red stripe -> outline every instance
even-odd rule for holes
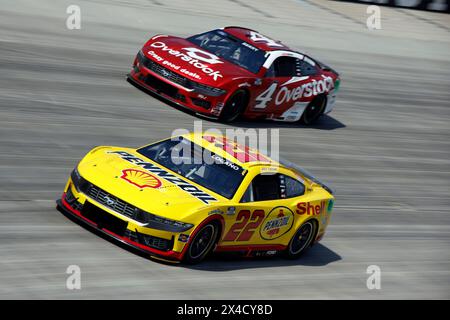
[[[162,251],[143,245],[132,240],[128,238],[120,236],[106,229],[101,229],[112,236],[133,246],[154,254],[161,256],[178,260],[182,260],[182,253],[176,252],[171,250],[169,251]],[[69,205],[65,199],[66,193],[63,193],[62,202],[65,208],[85,221],[94,226],[98,225],[82,215],[80,211],[74,209]],[[183,251],[184,253],[184,248]]]
[[[286,249],[286,246],[282,245],[277,245],[273,244],[275,245],[238,245],[222,246],[218,246],[216,249],[217,252],[234,251],[273,251],[271,250],[281,251]]]

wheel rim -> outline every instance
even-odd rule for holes
[[[299,228],[299,229],[294,236],[292,242],[291,241],[290,252],[295,255],[299,253],[304,250],[305,247],[311,242],[314,228],[311,222],[307,222]]]
[[[244,103],[245,101],[245,96],[243,93],[239,93],[235,95],[228,101],[226,111],[228,114],[226,118],[229,120],[233,120],[239,115],[241,107]]]
[[[323,109],[325,100],[321,100],[314,102],[305,110],[305,114],[304,119],[305,119],[305,123],[310,123],[316,119],[321,113]]]
[[[191,244],[189,249],[191,258],[195,259],[205,254],[210,247],[214,239],[215,229],[212,225],[208,225],[201,229],[195,237]]]

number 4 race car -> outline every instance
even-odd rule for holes
[[[329,222],[334,200],[331,189],[299,167],[286,161],[275,161],[257,151],[238,144],[221,136],[191,133],[157,142],[137,149],[103,146],[94,148],[81,161],[73,171],[57,204],[60,210],[96,228],[103,233],[150,255],[168,261],[183,261],[187,263],[197,263],[213,251],[237,251],[248,256],[282,254],[288,258],[297,258],[309,247],[322,238]]]
[[[268,119],[309,124],[313,122],[323,114],[329,113],[333,109],[340,81],[338,73],[322,63],[304,54],[292,50],[279,42],[262,35],[253,30],[239,27],[228,27],[185,38],[163,35],[157,35],[147,41],[135,58],[131,71],[128,75],[128,81],[139,87],[150,91],[180,106],[191,110],[200,115],[226,122],[232,122],[240,116],[256,119]]]

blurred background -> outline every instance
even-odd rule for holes
[[[206,299],[404,299],[450,298],[450,127],[450,16],[445,13],[380,6],[378,25],[373,29],[374,11],[368,11],[368,4],[319,0],[198,0],[120,0],[60,1],[2,0],[0,11],[0,299],[42,298],[71,299],[77,298]],[[60,195],[70,171],[87,151],[98,145],[138,146],[169,136],[175,128],[192,129],[196,118],[141,92],[124,80],[135,55],[145,41],[157,33],[186,36],[229,25],[245,26],[282,41],[291,47],[308,53],[340,71],[342,82],[335,110],[312,127],[268,122],[241,122],[234,124],[241,128],[279,129],[281,154],[328,181],[337,190],[335,210],[326,237],[299,260],[212,258],[194,267],[170,266],[146,259],[102,239],[69,220],[55,209],[55,201]],[[67,269],[70,264],[81,268],[81,290],[66,289]],[[369,290],[366,284],[369,265],[378,265],[381,271],[381,290]],[[72,4],[81,9],[81,28],[72,30],[66,26]],[[203,129],[229,127],[203,120]]]

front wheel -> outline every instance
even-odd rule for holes
[[[248,102],[248,95],[246,91],[242,90],[237,90],[226,102],[222,111],[220,115],[219,120],[225,122],[232,122],[236,120],[243,112]]]
[[[315,122],[323,113],[325,109],[327,100],[325,96],[318,96],[308,104],[308,105],[304,111],[302,116],[300,120],[300,122],[304,124],[309,125]]]
[[[184,257],[184,262],[188,264],[195,264],[201,261],[210,253],[214,246],[218,235],[218,228],[215,223],[211,222],[202,227],[194,236],[194,237],[191,241]]]
[[[314,236],[315,232],[316,225],[313,221],[309,221],[300,226],[292,238],[285,252],[286,257],[289,259],[296,259],[300,257],[310,246]]]

